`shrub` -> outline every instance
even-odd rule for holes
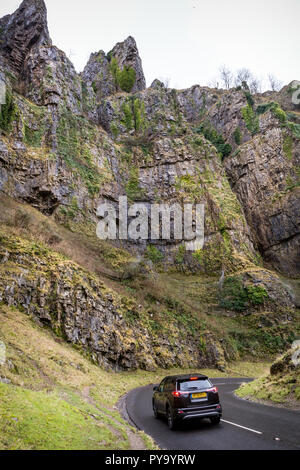
[[[260,115],[260,114],[264,114],[264,113],[278,105],[278,104],[274,102],[271,102],[263,104],[257,106],[256,111],[256,113]]]
[[[220,134],[214,129],[210,123],[206,122],[201,124],[198,128],[194,129],[196,133],[203,134],[205,138],[211,142],[216,148],[218,152],[221,155],[222,159],[223,159],[230,154],[232,150],[231,146],[227,143],[225,143],[225,142],[221,134]]]
[[[113,77],[116,85],[118,84],[118,77],[119,69],[118,64],[116,58],[111,58],[110,65],[110,70]]]
[[[144,102],[140,102],[142,101],[138,98],[134,100],[134,106],[133,104],[134,109],[134,113],[135,129],[137,132],[143,128],[145,127],[145,109]]]
[[[239,279],[234,277],[230,277],[224,280],[223,288],[221,292],[219,302],[220,306],[226,309],[238,311],[243,311],[247,308],[248,304],[248,298],[247,291],[243,285],[242,281]]]
[[[145,257],[150,260],[154,263],[156,264],[162,261],[164,257],[162,253],[153,245],[148,245],[146,251]]]
[[[136,74],[135,70],[131,67],[129,66],[125,66],[121,71],[118,65],[117,59],[113,57],[110,61],[110,70],[115,82],[116,86],[120,88],[121,90],[126,92],[129,93],[132,89],[136,79]]]
[[[286,113],[282,110],[277,102],[270,102],[258,106],[256,110],[257,115],[263,114],[268,111],[270,110],[277,119],[284,125],[287,121],[287,117]]]
[[[107,56],[107,59],[110,63],[112,59],[112,55],[113,51],[112,50],[108,52],[106,58]]]
[[[224,158],[229,155],[230,155],[230,154],[232,150],[232,146],[231,148],[230,144],[226,143],[226,145],[225,143],[221,150],[222,157]]]
[[[248,104],[252,109],[254,105],[254,101],[252,96],[250,92],[251,91],[245,91],[244,93]]]
[[[118,76],[118,84],[122,91],[129,93],[132,89],[135,82],[136,77],[136,73],[134,69],[133,68],[129,66],[125,66],[122,71],[119,71]]]
[[[144,103],[138,98],[131,97],[122,105],[122,109],[124,117],[122,121],[125,125],[128,131],[134,128],[137,133],[141,130],[145,130],[146,125],[145,124],[145,108]]]
[[[234,132],[234,136],[235,142],[238,146],[239,145],[241,144],[241,131],[239,127],[237,127]]]
[[[231,310],[238,311],[245,311],[248,307],[262,305],[267,298],[268,300],[268,294],[266,290],[263,286],[248,285],[245,286],[240,278],[236,277],[228,277],[224,282],[222,290],[219,297],[219,303],[221,307]]]
[[[177,251],[175,258],[175,264],[182,265],[184,262],[186,251],[186,246],[184,245],[180,245]]]
[[[272,111],[274,115],[279,121],[279,122],[283,124],[286,123],[287,119],[287,117],[286,113],[278,106],[272,109]]]
[[[199,137],[198,137],[194,139],[193,138],[192,145],[195,147],[201,147],[203,144],[203,140]]]
[[[130,103],[123,103],[122,108],[122,110],[124,115],[124,119],[123,121],[127,129],[127,130],[131,130],[133,126],[133,116],[131,108]]]
[[[294,122],[288,122],[287,125],[288,127],[296,138],[300,140],[300,124],[292,123]]]
[[[248,286],[246,287],[248,298],[252,305],[260,305],[264,303],[264,302],[266,298],[267,300],[268,296],[266,289],[262,286]]]
[[[259,132],[259,120],[258,116],[256,116],[251,106],[248,104],[246,107],[242,108],[241,113],[242,111],[242,116],[245,122],[247,128],[252,135],[254,135]]]
[[[130,171],[129,178],[125,189],[127,195],[131,202],[132,201],[139,199],[143,196],[143,190],[140,186],[139,181],[139,172],[138,168],[133,167]]]

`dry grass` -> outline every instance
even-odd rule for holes
[[[119,273],[128,263],[132,261],[132,255],[124,250],[113,247],[112,245],[97,238],[95,231],[95,227],[86,226],[78,224],[70,224],[72,231],[57,223],[54,216],[48,217],[42,214],[37,210],[30,206],[16,201],[0,193],[0,204],[1,208],[0,217],[0,224],[8,226],[11,233],[24,238],[27,238],[44,243],[50,248],[64,255],[68,258],[90,271],[102,277],[119,277]]]

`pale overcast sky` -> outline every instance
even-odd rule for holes
[[[91,53],[101,49],[107,52],[117,43],[132,35],[136,39],[141,57],[148,87],[155,78],[170,78],[170,86],[177,88],[185,88],[197,84],[206,85],[217,75],[220,65],[224,64],[234,70],[245,66],[261,79],[271,73],[286,84],[295,79],[300,79],[299,55],[300,51],[300,0],[83,0],[46,0],[50,34],[54,44],[66,52],[79,72],[83,69]],[[0,17],[13,12],[20,4],[21,0],[1,0],[0,9]]]

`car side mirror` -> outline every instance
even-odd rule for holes
[[[153,391],[157,391],[159,387],[158,386],[154,386],[153,389]]]

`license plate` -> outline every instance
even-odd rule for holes
[[[207,396],[207,394],[205,393],[194,393],[193,395],[192,393],[192,397],[193,399],[200,398],[206,398]]]

